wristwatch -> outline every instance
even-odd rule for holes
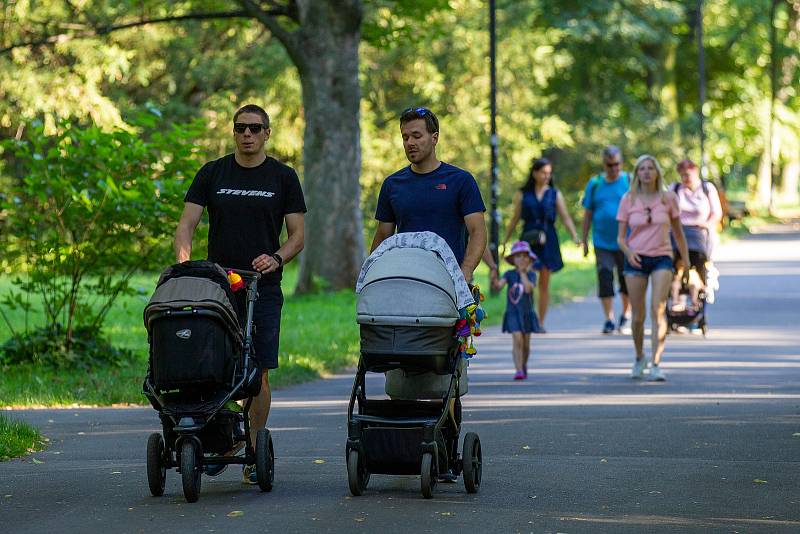
[[[278,267],[280,267],[282,266],[284,261],[282,257],[277,253],[274,253],[270,256],[278,263]]]

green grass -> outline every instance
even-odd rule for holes
[[[0,377],[0,402],[6,406],[46,406],[142,404],[141,384],[147,368],[147,337],[142,321],[142,311],[157,281],[158,273],[143,273],[134,277],[133,284],[144,294],[120,298],[108,317],[104,330],[115,344],[133,351],[134,359],[126,367],[97,369],[89,373],[82,371],[59,371],[24,365],[4,368]],[[296,279],[296,271],[288,268],[283,284],[286,296],[282,317],[279,369],[271,373],[270,382],[278,387],[306,381],[353,366],[357,362],[359,338],[355,315],[355,296],[352,291],[300,296],[290,295]],[[566,267],[551,277],[551,306],[575,296],[589,294],[595,283],[593,256],[584,260],[575,246],[565,243],[562,248]],[[487,270],[482,264],[475,276],[486,295],[484,306],[488,314],[486,325],[501,324],[505,304],[505,292],[490,296]],[[22,312],[7,312],[15,330],[22,330],[26,324]],[[4,275],[0,280],[0,296],[10,289],[11,279]],[[0,321],[0,344],[11,335],[6,325]],[[37,325],[37,317],[28,318],[32,325]]]
[[[4,461],[9,459],[40,450],[44,447],[44,441],[37,430],[23,422],[11,419],[0,413],[0,461]]]

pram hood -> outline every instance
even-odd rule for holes
[[[237,314],[233,302],[233,294],[228,284],[225,271],[213,262],[197,261],[173,265],[162,273],[156,289],[144,310],[144,323],[149,333],[152,319],[157,313],[181,310],[188,307],[205,309],[215,311],[223,320],[231,333],[237,340],[241,340],[241,331]]]
[[[359,324],[410,326],[452,326],[459,318],[459,309],[473,302],[466,283],[449,248],[441,238],[431,232],[397,234],[388,239],[365,261],[356,289],[359,294],[357,302],[357,320]]]

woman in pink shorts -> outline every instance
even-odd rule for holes
[[[649,155],[642,155],[637,160],[630,189],[622,198],[617,215],[619,223],[617,242],[625,256],[624,273],[632,310],[632,335],[636,358],[631,374],[632,378],[639,379],[644,376],[647,365],[643,350],[646,295],[648,284],[652,279],[651,308],[652,333],[651,338],[652,365],[647,378],[654,381],[665,381],[665,376],[659,366],[664,347],[667,328],[665,309],[673,274],[673,261],[670,234],[671,229],[682,257],[688,257],[687,246],[679,216],[678,198],[674,192],[664,190],[662,170],[656,159]]]

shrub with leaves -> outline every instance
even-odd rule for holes
[[[130,293],[129,279],[137,270],[162,266],[170,262],[172,234],[182,206],[181,197],[198,167],[197,154],[191,139],[200,133],[200,123],[183,124],[158,131],[157,116],[151,112],[140,117],[135,125],[154,132],[145,139],[133,130],[105,131],[97,127],[61,122],[56,135],[46,135],[42,124],[26,128],[23,139],[3,141],[3,148],[12,155],[16,177],[12,176],[10,189],[0,199],[4,230],[0,239],[6,264],[13,270],[15,289],[3,297],[0,312],[13,335],[4,348],[5,360],[17,363],[23,361],[79,362],[84,355],[91,361],[96,357],[81,352],[90,347],[103,347],[99,337],[105,318],[118,296]],[[16,331],[2,312],[2,307],[32,311],[32,302],[41,303],[43,324],[31,325],[26,319],[26,331]],[[107,360],[116,361],[117,357],[109,354]]]

